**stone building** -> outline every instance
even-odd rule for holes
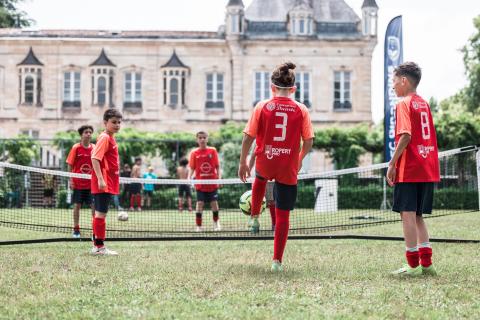
[[[229,0],[226,6],[225,25],[219,27],[218,32],[69,30],[44,30],[0,29],[0,137],[7,138],[22,133],[41,138],[52,138],[57,131],[74,129],[86,123],[101,127],[101,116],[106,108],[118,108],[125,116],[125,125],[155,131],[214,129],[227,120],[246,121],[254,104],[258,101],[270,97],[269,74],[276,65],[289,59],[297,64],[297,99],[309,107],[315,127],[337,124],[347,124],[372,121],[371,106],[371,66],[372,54],[377,42],[377,5],[375,0],[364,0],[361,19],[343,0],[254,0],[247,9],[241,0]]]

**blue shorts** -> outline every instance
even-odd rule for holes
[[[198,191],[197,189],[197,201],[206,202],[208,203],[219,200],[218,199],[218,195],[217,190],[210,192],[206,192]]]

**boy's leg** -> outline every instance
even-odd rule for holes
[[[184,203],[183,197],[179,195],[178,200],[178,209],[181,213],[183,210],[183,201]]]
[[[432,248],[429,240],[429,236],[427,228],[424,220],[422,216],[417,216],[416,218],[417,234],[420,259],[420,264],[421,262],[422,267],[427,268],[432,265]]]
[[[269,210],[271,218],[272,229],[273,231],[275,230],[276,220],[275,203],[274,201],[269,201],[267,205],[268,205]]]
[[[106,236],[106,215],[108,211],[108,207],[110,203],[111,195],[112,194],[103,193],[99,194],[95,194],[95,216],[93,220],[94,240],[94,247],[91,253],[95,255],[117,255],[117,252],[109,250],[104,247],[104,243]]]
[[[214,231],[220,231],[221,229],[220,223],[219,220],[219,208],[218,201],[216,200],[212,201],[211,200],[210,204],[212,212],[214,225]]]
[[[74,236],[80,233],[80,228],[79,223],[80,213],[81,203],[74,203],[73,214],[73,222],[74,226],[73,230]]]
[[[262,202],[265,195],[267,182],[269,182],[264,178],[257,174],[252,187],[251,208],[251,214],[252,218],[257,217],[260,215],[261,211]]]
[[[408,264],[411,268],[416,268],[419,264],[419,254],[417,244],[417,237],[416,216],[416,212],[405,211],[401,213],[402,222],[403,226],[403,232],[405,240],[406,250],[406,257]]]
[[[192,210],[192,198],[191,196],[187,196],[187,203],[189,212],[193,211]]]
[[[201,231],[202,225],[202,217],[204,206],[204,201],[198,200],[196,204],[196,221],[197,231]],[[200,192],[197,192],[197,194],[200,194]]]

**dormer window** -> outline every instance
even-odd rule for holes
[[[42,106],[42,73],[43,65],[38,59],[35,55],[32,48],[30,48],[29,52],[25,58],[22,62],[18,64],[19,69],[19,103],[23,105],[31,105]]]
[[[103,48],[100,56],[90,65],[91,69],[92,93],[92,104],[99,106],[105,106],[114,107],[114,89],[115,65],[107,56]]]
[[[174,51],[171,57],[167,63],[161,67],[163,72],[163,104],[167,105],[173,109],[180,107],[184,107],[186,103],[185,99],[186,93],[186,79],[188,75],[189,68],[180,60],[175,51]]]
[[[291,34],[294,35],[298,35],[305,36],[313,34],[313,19],[309,17],[295,17],[291,19]]]

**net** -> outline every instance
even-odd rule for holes
[[[136,238],[161,238],[165,239],[219,237],[234,239],[238,237],[272,236],[272,222],[268,207],[260,217],[261,229],[259,235],[251,235],[247,229],[248,217],[241,212],[238,205],[241,195],[252,187],[250,183],[242,183],[238,179],[202,180],[201,184],[219,184],[218,194],[221,230],[215,232],[210,209],[207,204],[203,214],[203,228],[201,232],[196,231],[195,209],[196,193],[192,190],[193,211],[189,212],[186,198],[183,204],[183,211],[179,211],[179,188],[190,189],[198,182],[172,179],[141,179],[121,178],[121,192],[116,206],[114,202],[107,216],[107,237]],[[327,172],[306,174],[299,177],[296,207],[290,218],[290,235],[318,235],[337,231],[396,222],[401,217],[391,211],[391,201],[394,189],[387,186],[384,179],[386,164],[368,166]],[[71,177],[89,179],[89,175],[84,175],[0,162],[0,225],[10,227],[49,232],[71,233],[73,228],[72,207],[72,192],[69,188]],[[435,188],[433,217],[469,212],[479,210],[479,177],[480,157],[476,147],[469,147],[440,153],[441,181]],[[129,211],[132,183],[141,183],[144,191],[146,184],[154,186],[149,203],[146,193],[142,191],[142,211]],[[91,234],[91,208],[83,206],[80,213],[80,225],[83,238]],[[119,213],[123,214],[122,207],[128,215],[128,221],[119,221]]]

